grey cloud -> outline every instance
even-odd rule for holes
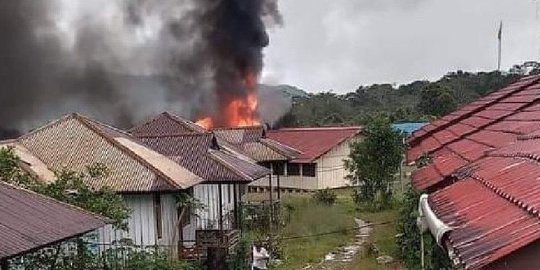
[[[436,79],[448,72],[459,69],[473,71],[492,70],[496,67],[497,29],[500,20],[504,20],[503,47],[503,67],[508,68],[515,63],[539,59],[540,39],[540,21],[535,20],[534,2],[524,0],[506,0],[404,1],[383,0],[379,1],[349,0],[326,1],[320,0],[284,0],[280,3],[286,25],[271,32],[270,46],[265,52],[265,78],[274,83],[289,83],[311,91],[324,91],[332,89],[338,92],[351,91],[361,84],[380,83],[403,83],[423,79]]]

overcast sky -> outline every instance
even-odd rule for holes
[[[352,91],[362,84],[383,83],[395,83],[400,84],[422,79],[435,80],[450,71],[461,70],[471,71],[496,70],[497,36],[499,21],[503,19],[503,68],[507,69],[514,64],[530,60],[540,60],[540,20],[536,18],[536,3],[532,0],[280,0],[280,9],[284,17],[284,25],[270,30],[270,45],[265,51],[265,68],[262,80],[267,83],[284,83],[294,85],[311,92],[326,91],[332,89],[336,92]]]

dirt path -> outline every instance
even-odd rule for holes
[[[355,241],[351,245],[339,248],[339,249],[328,254],[325,257],[321,262],[315,265],[308,265],[302,269],[317,270],[339,270],[343,269],[351,263],[355,257],[365,246],[368,241],[369,235],[372,229],[371,227],[366,227],[366,222],[360,219],[354,219],[359,229],[355,237]]]

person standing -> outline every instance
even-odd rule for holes
[[[253,259],[252,270],[264,270],[268,269],[267,266],[267,261],[269,260],[270,256],[268,252],[262,245],[260,242],[256,242],[254,245],[252,252],[253,254]]]

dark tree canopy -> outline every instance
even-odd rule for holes
[[[420,97],[420,101],[418,105],[418,110],[424,114],[439,117],[451,112],[455,110],[457,106],[457,103],[450,90],[448,87],[439,84],[435,84],[429,86],[422,90]]]

